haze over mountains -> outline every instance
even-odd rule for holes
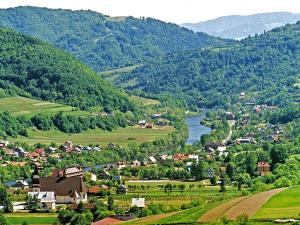
[[[151,58],[161,56],[169,52],[225,44],[226,41],[208,35],[203,33],[197,33],[177,25],[149,18],[117,17],[111,17],[95,12],[82,10],[78,11],[32,7],[16,7],[18,8],[0,9],[0,26],[8,27],[25,34],[50,42],[56,46],[72,53],[80,60],[84,62],[96,71],[103,71],[108,69],[122,67],[138,63]]]
[[[217,37],[233,39],[241,39],[246,37],[250,35],[252,36],[263,33],[264,31],[268,31],[276,27],[284,26],[289,23],[296,23],[300,18],[300,14],[284,12],[276,12],[272,13],[255,14],[247,16],[234,15],[221,17],[211,20],[201,22],[197,23],[186,23],[181,25],[197,32],[204,32],[210,35]]]

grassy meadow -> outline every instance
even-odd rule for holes
[[[29,144],[41,143],[45,144],[49,144],[54,143],[61,144],[68,140],[72,141],[73,143],[85,145],[92,144],[99,144],[105,146],[110,143],[117,144],[121,146],[124,146],[132,142],[141,143],[150,141],[167,136],[170,132],[174,131],[174,127],[167,127],[160,129],[150,129],[131,127],[117,129],[111,132],[99,129],[84,131],[80,133],[76,134],[68,134],[58,131],[59,130],[42,131],[35,129],[28,129],[28,137],[20,136],[16,138],[7,138],[11,141],[16,142],[16,141],[25,142]]]
[[[299,214],[300,212],[300,186],[296,186],[298,187],[293,187],[283,191],[280,193],[272,197],[253,217],[253,219],[267,219],[288,218],[300,218]]]
[[[67,113],[69,113],[75,115],[79,115],[86,116],[91,114],[88,111],[74,110],[75,108],[71,106],[64,105],[62,104],[45,101],[42,101],[24,97],[16,96],[14,97],[10,97],[0,98],[0,111],[7,111],[13,115],[16,116],[31,116],[40,113],[48,112],[49,113],[56,113],[61,111]]]
[[[32,224],[53,224],[57,219],[57,215],[55,214],[47,214],[21,213],[12,213],[8,214],[5,214],[5,216],[12,225],[19,224],[23,224],[21,223],[26,222],[31,225]]]
[[[0,111],[7,111],[16,116],[36,114],[42,112],[47,112],[72,111],[72,107],[60,104],[32,99],[18,96],[14,97],[10,97],[0,98]]]

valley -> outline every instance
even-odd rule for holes
[[[178,25],[146,17],[135,18],[131,16],[113,17],[89,10],[53,9],[21,6],[16,8],[0,9],[0,103],[0,225],[34,224],[63,225],[135,224],[228,224],[241,225],[285,223],[290,224],[299,224],[300,197],[300,123],[299,90],[300,46],[299,37],[300,23],[285,25],[239,41],[214,37],[204,33],[196,33]]]

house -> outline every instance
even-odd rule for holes
[[[106,171],[100,171],[98,174],[99,179],[102,180],[106,180],[110,179],[110,174]]]
[[[64,152],[71,153],[73,150],[73,145],[72,141],[68,141],[64,143],[61,147],[61,148]]]
[[[114,175],[113,177],[112,175],[112,180],[121,181],[122,180],[122,176],[120,175]]]
[[[167,160],[171,160],[172,158],[172,156],[170,155],[164,154],[160,156],[160,159],[164,161]]]
[[[9,145],[9,141],[5,140],[1,140],[0,143],[0,148],[3,148],[8,146]]]
[[[125,196],[128,192],[128,190],[126,186],[125,185],[121,185],[117,188],[116,193],[117,194],[123,194],[124,195],[125,193]]]
[[[62,204],[75,203],[83,202],[87,202],[87,189],[82,179],[82,177],[78,177],[74,176],[76,177],[43,177],[39,178],[40,191],[43,192],[54,192],[56,196],[56,203]]]
[[[34,151],[38,154],[39,154],[40,157],[44,157],[45,156],[45,152],[44,148],[39,148]]]
[[[259,175],[262,176],[263,176],[270,173],[270,166],[268,162],[258,162],[257,166]]]
[[[39,199],[39,203],[41,208],[43,209],[47,209],[51,210],[55,209],[56,205],[55,193],[53,192],[28,192],[28,196],[34,197],[35,196]]]
[[[52,171],[52,175],[50,176],[55,177],[81,177],[83,176],[83,172],[80,167],[69,167],[71,168],[61,169],[55,169]]]
[[[132,206],[136,206],[140,208],[144,208],[145,206],[145,198],[132,198],[132,202],[131,206],[134,207]]]
[[[100,190],[108,190],[109,189],[108,186],[104,185],[100,185],[102,186],[95,186],[88,188],[88,191],[86,191],[90,194],[95,194],[99,193]]]
[[[234,120],[234,116],[232,112],[226,112],[226,119],[229,120]]]
[[[182,161],[189,158],[189,154],[179,153],[173,155],[173,160],[178,161],[176,162]]]
[[[26,163],[28,162],[8,162],[8,165],[11,166],[17,166],[15,167],[19,166],[17,167],[23,167],[28,164]]]
[[[141,163],[137,160],[133,160],[135,161],[130,162],[129,166],[130,164],[130,167],[136,167],[141,166]]]
[[[80,202],[87,203],[87,189],[83,181],[81,176],[75,176],[67,177],[60,174],[56,177],[53,176],[49,177],[40,177],[39,172],[36,167],[32,177],[32,192],[54,192],[55,194],[56,203],[61,204],[65,204],[74,203],[78,204]]]
[[[97,175],[93,173],[91,173],[91,180],[95,182],[97,181]]]
[[[137,123],[141,126],[145,126],[146,124],[146,120],[141,120]]]
[[[160,118],[162,114],[160,113],[154,113],[156,114],[152,114],[151,117],[152,119],[156,119]]]
[[[153,123],[147,123],[146,126],[147,129],[152,129],[153,127]]]
[[[122,170],[120,169],[126,168],[126,165],[124,161],[120,161],[116,163],[116,169],[118,170]]]
[[[24,180],[16,180],[15,184],[14,185],[15,188],[24,190],[29,188],[29,184]]]
[[[17,153],[18,153],[19,158],[20,157],[24,157],[26,154],[25,150],[24,149],[20,147],[17,147],[12,150]]]
[[[107,217],[103,219],[96,222],[91,223],[91,225],[109,225],[119,223],[124,221],[115,218],[109,217]]]
[[[157,162],[157,161],[154,156],[151,156],[148,158],[149,160],[152,164],[156,164]]]

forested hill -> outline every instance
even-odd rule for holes
[[[32,96],[44,100],[56,101],[85,109],[94,106],[102,106],[109,110],[118,109],[122,111],[133,110],[135,107],[126,97],[106,81],[101,79],[91,70],[86,66],[81,63],[72,55],[41,41],[13,31],[8,29],[0,29],[0,96],[13,95]]]
[[[91,11],[75,11],[59,9],[52,9],[32,7],[16,7],[18,8],[0,9],[0,25],[12,28],[18,31],[47,41],[59,47],[72,53],[80,60],[84,62],[96,71],[102,71],[113,68],[122,67],[134,64],[150,58],[160,56],[169,52],[187,49],[204,47],[223,44],[229,42],[208,35],[203,33],[196,33],[180,26],[149,18],[143,18],[139,19],[131,17],[110,17]]]
[[[129,89],[142,90],[149,93],[160,94],[172,94],[177,97],[187,99],[189,104],[204,107],[224,106],[228,103],[235,103],[239,96],[239,92],[248,92],[257,97],[256,103],[283,104],[287,104],[292,101],[299,101],[300,91],[300,23],[293,25],[287,25],[283,27],[275,29],[262,35],[246,39],[235,45],[229,47],[187,51],[180,52],[169,54],[150,63],[147,63],[133,71],[131,74],[120,77],[117,82],[129,82],[135,85]]]

